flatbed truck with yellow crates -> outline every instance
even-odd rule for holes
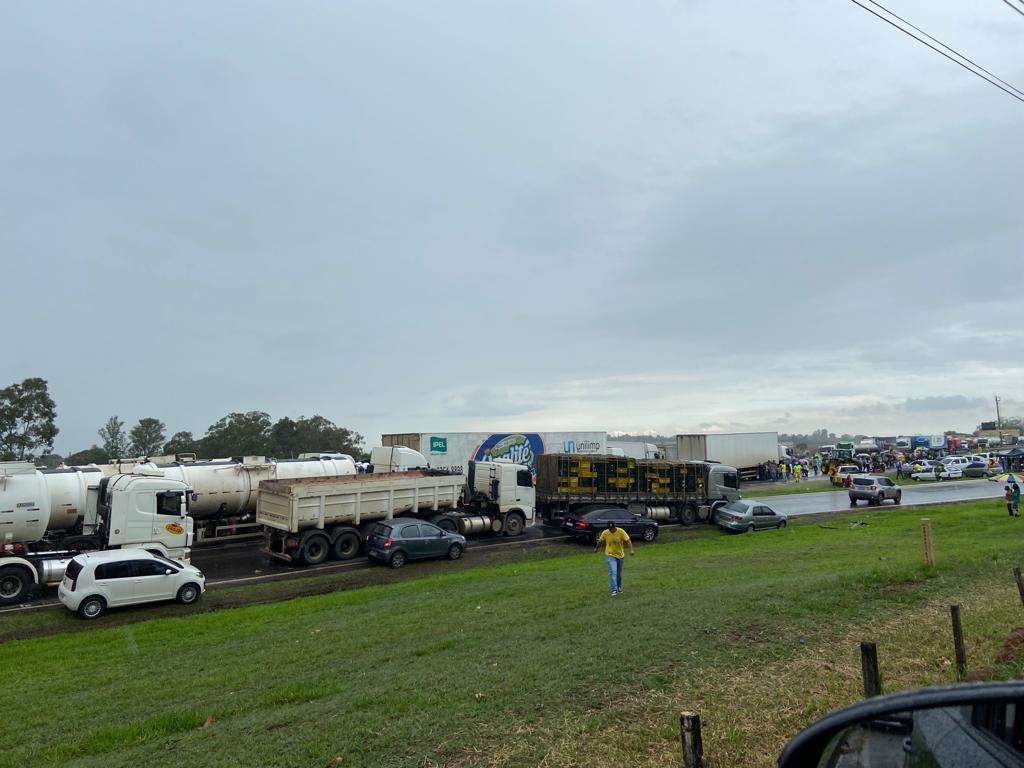
[[[685,525],[712,520],[715,508],[740,498],[740,474],[736,468],[715,462],[682,461],[603,455],[542,454],[537,456],[536,503],[539,515],[546,523],[559,524],[564,516],[584,506],[603,505],[618,507],[660,521],[681,523]]]

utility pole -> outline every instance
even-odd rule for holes
[[[996,424],[1000,442],[1002,442],[1001,420],[1000,409],[1000,398],[998,395],[994,395],[996,410],[997,420]]]

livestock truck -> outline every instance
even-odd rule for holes
[[[193,491],[186,483],[165,477],[162,471],[149,467],[138,467],[133,473],[104,476],[98,467],[38,471],[31,462],[0,462],[0,605],[10,605],[25,601],[36,585],[58,585],[71,558],[83,551],[123,548],[141,548],[187,562],[193,537],[193,522],[188,510]]]
[[[669,457],[681,461],[716,462],[736,467],[743,477],[749,479],[756,478],[759,464],[780,460],[778,432],[751,432],[742,433],[679,434],[675,436],[674,445],[670,446]]]
[[[315,565],[330,557],[344,561],[357,555],[368,528],[375,522],[405,515],[424,518],[447,530],[471,534],[489,532],[515,537],[535,521],[535,492],[530,467],[505,461],[468,461],[466,475],[441,470],[409,468],[426,465],[426,458],[410,449],[396,446],[392,463],[382,461],[381,449],[374,449],[372,471],[350,476],[260,482],[255,520],[264,527],[265,553],[288,562]]]
[[[548,523],[557,524],[566,515],[588,505],[616,506],[659,521],[680,522],[685,525],[712,520],[712,512],[719,506],[740,498],[738,470],[726,464],[686,461],[637,459],[615,456],[579,456],[547,454],[538,458],[536,498],[539,515]]]

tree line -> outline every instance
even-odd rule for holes
[[[156,417],[141,418],[131,429],[116,415],[109,417],[98,430],[98,443],[64,457],[52,452],[54,440],[59,431],[56,425],[56,406],[48,391],[47,381],[40,378],[31,378],[0,390],[0,460],[34,460],[47,466],[101,463],[120,458],[191,453],[204,458],[257,455],[279,458],[295,458],[301,453],[320,451],[339,451],[360,458],[366,455],[362,436],[319,415],[294,419],[286,417],[273,421],[268,413],[262,411],[232,412],[215,422],[198,438],[188,431],[178,431],[168,437],[165,423]]]

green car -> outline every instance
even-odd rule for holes
[[[769,528],[783,529],[787,524],[786,516],[776,512],[766,505],[756,500],[737,500],[719,507],[715,510],[714,521],[719,527],[732,532],[749,532]]]

